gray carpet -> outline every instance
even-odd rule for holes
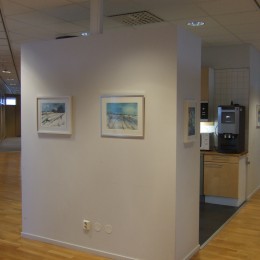
[[[0,143],[0,152],[6,152],[17,151],[21,151],[21,138],[17,137],[13,137],[15,138],[6,138],[2,141]]]

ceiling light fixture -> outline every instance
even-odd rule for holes
[[[89,32],[83,32],[82,31],[81,36],[83,36],[85,37],[89,35]]]
[[[1,71],[4,73],[10,74],[12,72],[10,71],[5,69]]]
[[[188,26],[197,27],[205,25],[206,24],[202,21],[189,21],[187,24]]]

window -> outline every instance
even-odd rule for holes
[[[16,104],[16,97],[6,97],[6,105],[10,105],[15,106]]]

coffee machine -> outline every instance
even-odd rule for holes
[[[238,105],[231,105],[227,106],[218,106],[218,152],[227,153],[240,153],[245,151],[245,107]]]

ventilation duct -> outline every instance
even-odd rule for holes
[[[162,22],[164,20],[151,13],[147,11],[138,11],[140,12],[136,12],[121,14],[114,15],[108,16],[121,23],[133,26],[140,25],[155,23]]]

